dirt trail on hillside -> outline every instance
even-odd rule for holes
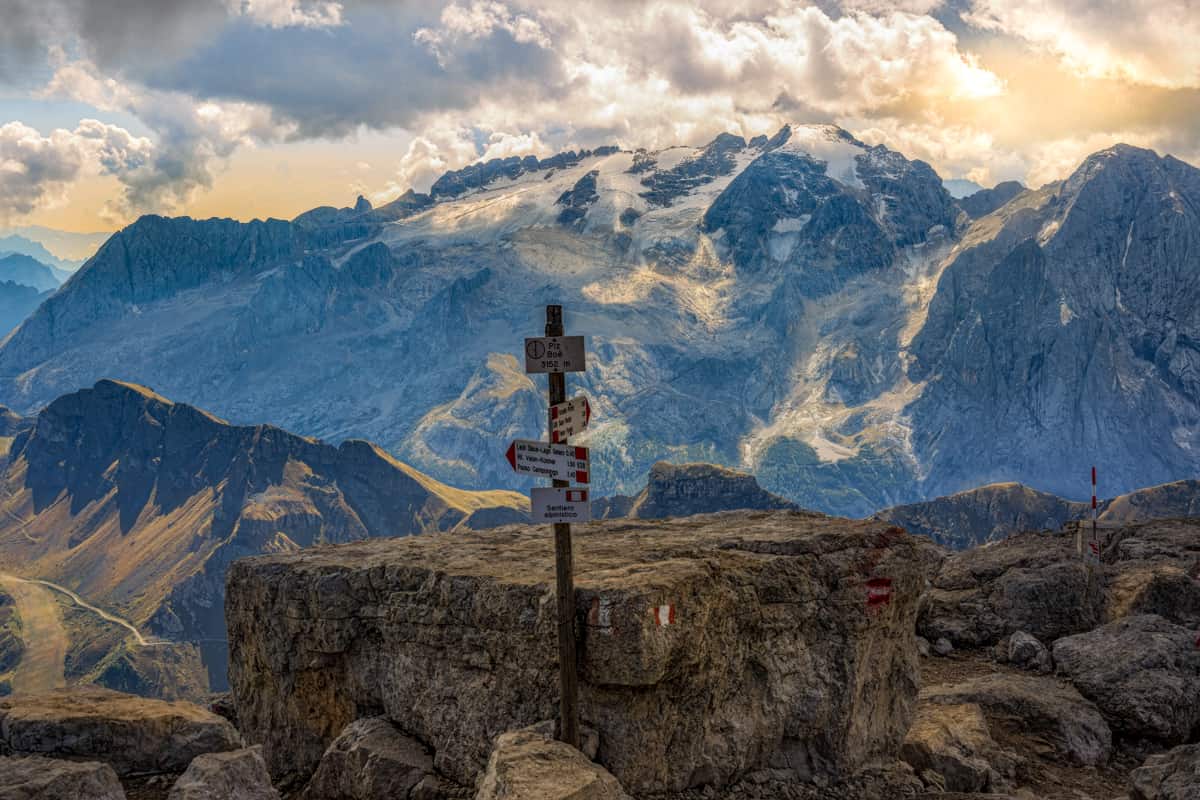
[[[12,677],[13,694],[38,693],[66,686],[64,667],[69,643],[67,632],[62,623],[57,603],[51,590],[41,585],[5,574],[0,574],[0,583],[14,599],[21,626],[21,636],[26,649]]]

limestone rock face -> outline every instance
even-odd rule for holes
[[[226,720],[189,703],[152,700],[94,688],[78,688],[39,695],[17,696],[0,699],[0,751],[14,754],[105,761],[121,776],[141,773],[183,771],[195,756],[241,748],[241,736]]]
[[[1170,744],[1184,743],[1200,720],[1200,653],[1195,646],[1195,633],[1154,615],[1140,615],[1119,620],[1092,631],[1058,640],[1053,646],[1054,660],[1058,671],[1068,677],[1081,693],[1096,704],[1117,734],[1154,739]]]
[[[0,800],[125,800],[125,794],[117,775],[109,765],[101,763],[67,761],[36,756],[24,757],[0,757]]]
[[[1193,800],[1200,795],[1200,744],[1191,744],[1177,747],[1167,752],[1150,756],[1140,767],[1132,772],[1130,778],[1131,787],[1130,796],[1133,800]]]
[[[634,497],[620,496],[593,501],[593,516],[599,518],[632,517],[646,519],[677,517],[732,510],[753,509],[759,510],[798,509],[796,504],[761,488],[753,475],[710,464],[701,463],[677,465],[660,461],[651,468],[645,489]]]
[[[923,603],[918,632],[932,641],[944,636],[958,647],[990,646],[1008,635],[1021,630],[1045,642],[1065,635],[1089,630],[1102,622],[1104,606],[1103,580],[1087,569],[1074,550],[1074,538],[1062,534],[1026,533],[983,547],[954,554],[943,563]]]
[[[279,794],[272,785],[259,746],[227,752],[202,755],[195,758],[171,790],[167,800],[279,800]]]
[[[326,750],[316,771],[301,796],[301,800],[372,800],[385,797],[400,800],[411,797],[415,788],[434,771],[432,756],[423,745],[399,731],[392,722],[382,718],[365,718],[351,723]]]
[[[928,687],[921,692],[922,702],[953,705],[974,704],[982,707],[989,718],[1019,725],[1022,731],[1035,733],[1047,741],[1062,757],[1080,765],[1093,766],[1105,763],[1111,753],[1112,733],[1098,709],[1071,687],[1050,679],[1022,675],[994,674],[971,679],[958,684]]]
[[[500,735],[497,740],[474,800],[507,800],[512,797],[527,800],[630,800],[617,779],[570,746],[529,731],[519,731]]]
[[[914,621],[923,578],[918,541],[884,524],[783,511],[726,513],[665,522],[614,520],[575,529],[576,600],[582,719],[600,734],[599,762],[631,792],[674,791],[708,783],[722,785],[748,771],[768,766],[806,775],[847,773],[881,755],[894,754],[911,720],[918,681]],[[241,727],[251,741],[263,744],[272,775],[298,787],[310,776],[333,739],[365,709],[373,709],[433,748],[437,771],[466,786],[484,769],[496,735],[557,716],[558,693],[552,540],[546,528],[526,526],[353,543],[239,561],[229,573],[226,608],[232,646],[230,671]]]
[[[918,706],[917,715],[904,741],[900,755],[919,775],[930,769],[942,776],[944,790],[955,792],[1001,791],[1009,786],[1006,779],[1012,777],[1016,764],[1016,758],[1002,750],[992,738],[982,710],[977,704],[923,703]]]

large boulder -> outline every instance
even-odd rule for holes
[[[1194,800],[1200,796],[1200,744],[1191,744],[1177,747],[1165,753],[1152,755],[1138,768],[1132,771],[1130,778],[1132,800]]]
[[[171,789],[168,800],[272,800],[279,800],[280,795],[272,785],[261,752],[261,746],[227,752],[202,755],[194,759],[188,768]]]
[[[992,737],[981,707],[975,704],[932,703],[926,702],[919,705],[916,717],[904,741],[900,755],[918,774],[933,772],[941,776],[942,789],[953,792],[972,792],[999,791],[1009,788],[1009,780],[1013,777],[1018,760],[1014,755],[1001,749]]]
[[[1060,758],[1084,766],[1098,766],[1108,761],[1112,750],[1112,733],[1099,710],[1073,688],[1050,677],[1037,677],[1029,675],[996,673],[970,679],[958,684],[927,687],[921,691],[922,703],[955,705],[972,704],[981,706],[990,724],[1004,728],[1016,736],[1036,736],[1051,746]]]
[[[1196,649],[1194,632],[1154,615],[1140,615],[1122,619],[1086,633],[1060,639],[1053,645],[1053,655],[1057,670],[1068,677],[1081,693],[1095,703],[1116,733],[1129,737],[1155,739],[1170,744],[1184,743],[1200,721],[1200,652]]]
[[[36,756],[23,757],[0,757],[0,800],[125,800],[125,794],[117,775],[109,765],[103,763],[67,761]]]
[[[1200,626],[1200,536],[1200,521],[1193,519],[1157,519],[1141,523],[1131,524],[1105,533],[1103,558],[1110,573],[1107,615],[1109,620],[1144,614],[1155,614],[1177,624],[1192,627]]]
[[[168,702],[133,696],[99,688],[74,688],[37,695],[16,696],[0,699],[0,751],[21,755],[41,755],[62,758],[105,761],[121,776],[153,772],[181,772],[199,755],[242,748],[241,736],[226,720],[197,706],[184,702]]]
[[[382,797],[404,800],[412,796],[414,790],[434,772],[432,754],[420,743],[404,734],[389,720],[382,718],[366,718],[350,723],[326,750],[316,771],[301,796],[301,800],[371,800]]]
[[[630,800],[617,779],[570,746],[530,731],[518,731],[499,735],[474,800],[510,800],[516,798],[523,800]]]
[[[632,792],[675,791],[708,783],[722,785],[742,774],[767,765],[803,775],[844,774],[898,749],[915,707],[918,679],[914,623],[923,580],[917,542],[901,530],[875,522],[780,511],[732,512],[667,521],[606,521],[574,529],[581,716],[600,736],[599,761]],[[496,735],[558,716],[558,674],[553,542],[546,526],[514,526],[487,531],[368,541],[238,561],[229,572],[226,610],[232,647],[230,672],[243,732],[262,744],[273,775],[296,788],[311,775],[329,745],[365,709],[375,710],[433,749],[436,771],[466,786],[484,769]]]
[[[944,561],[923,601],[918,627],[920,634],[931,641],[945,637],[955,646],[971,648],[993,645],[1012,633],[1023,631],[1045,642],[1090,629],[1103,622],[1104,588],[1102,576],[1084,564],[1075,551],[1074,538],[1058,534],[1032,532],[1014,536],[994,544],[954,554]]]

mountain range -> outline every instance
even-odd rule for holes
[[[438,480],[474,489],[527,485],[510,474],[502,453],[512,437],[539,438],[545,426],[543,384],[524,375],[518,360],[523,337],[541,333],[544,304],[563,303],[569,332],[588,336],[589,367],[568,384],[592,398],[593,493],[635,495],[654,462],[702,461],[751,469],[766,490],[809,508],[855,516],[999,481],[1020,481],[1068,498],[1087,495],[1086,464],[1101,463],[1116,492],[1195,476],[1200,458],[1200,169],[1123,144],[1091,155],[1067,179],[1034,190],[1008,184],[955,200],[930,166],[827,125],[791,125],[770,137],[720,136],[705,146],[628,152],[609,147],[554,156],[498,159],[445,174],[427,194],[409,193],[386,205],[315,209],[289,222],[143,218],[109,239],[71,282],[46,301],[0,347],[0,400],[24,414],[106,376],[146,384],[242,424],[262,419],[333,442],[366,437]]]
[[[10,452],[0,477],[0,571],[46,581],[64,595],[82,598],[67,617],[67,679],[162,696],[194,696],[225,685],[224,595],[227,565],[242,556],[366,538],[495,525],[527,519],[529,501],[514,492],[469,492],[449,487],[396,460],[371,443],[353,439],[335,446],[264,425],[237,427],[194,407],[172,402],[144,387],[104,379],[91,388],[58,398],[31,420],[9,414],[1,418]],[[83,601],[111,615],[88,614]]]

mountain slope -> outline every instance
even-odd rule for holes
[[[985,483],[1016,480],[1077,497],[1078,453],[1103,463],[1116,491],[1194,475],[1198,468],[1197,251],[1200,170],[1126,146],[1093,156],[1067,181],[1020,194],[973,221],[928,165],[862,142],[834,126],[788,126],[772,137],[720,136],[705,146],[629,152],[606,148],[548,158],[502,158],[442,176],[429,195],[409,194],[384,207],[319,208],[290,222],[144,218],[111,238],[89,263],[0,347],[0,399],[23,413],[107,374],[155,386],[239,422],[262,419],[329,440],[367,437],[437,478],[475,488],[527,485],[510,473],[502,455],[510,437],[540,438],[545,380],[521,374],[521,339],[541,332],[546,302],[565,305],[568,332],[588,335],[589,371],[568,381],[593,399],[593,492],[634,495],[655,461],[701,461],[751,469],[766,489],[810,508],[856,516]]]
[[[224,682],[223,574],[233,559],[255,553],[284,551],[316,544],[465,527],[469,518],[492,511],[507,521],[528,507],[524,497],[510,492],[469,492],[448,487],[397,461],[366,441],[348,441],[336,447],[268,426],[235,427],[191,406],[173,403],[141,387],[104,379],[93,388],[59,398],[41,412],[32,428],[16,435],[0,484],[0,560],[6,570],[59,584],[151,633],[175,641],[200,643],[214,686]]]
[[[53,291],[42,291],[30,286],[8,280],[0,280],[0,336],[5,335],[28,318],[41,303],[51,295]]]

